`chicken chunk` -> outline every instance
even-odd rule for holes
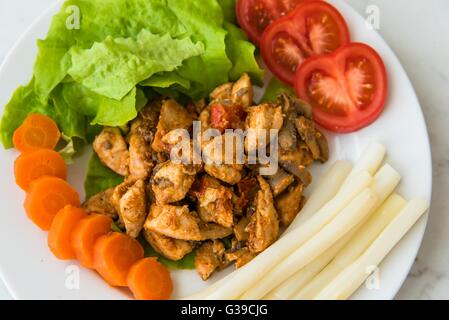
[[[271,188],[274,196],[276,196],[283,192],[286,188],[294,182],[294,176],[285,172],[282,168],[279,168],[275,175],[269,176],[266,177]]]
[[[127,176],[129,173],[129,153],[127,144],[119,129],[110,127],[104,127],[102,131],[95,139],[93,143],[93,149],[97,154],[102,163],[115,172],[123,176]]]
[[[239,105],[246,109],[252,105],[253,101],[254,91],[253,93],[253,88],[250,77],[245,73],[238,81],[233,84],[231,94],[231,99],[234,104]]]
[[[203,175],[198,182],[192,193],[196,197],[198,206],[197,206],[199,217],[206,222],[214,222],[228,228],[232,227],[234,223],[233,210],[232,202],[231,201],[233,194],[229,188],[222,186],[218,180],[207,175]]]
[[[132,179],[146,179],[150,174],[153,167],[152,150],[151,145],[154,138],[154,134],[153,130],[156,126],[157,123],[158,113],[151,108],[151,106],[142,110],[137,117],[131,124],[130,133],[128,137],[129,147],[129,155],[130,159],[129,166],[129,173]]]
[[[224,238],[232,233],[232,229],[223,227],[217,224],[201,222],[196,213],[190,212],[187,205],[183,206],[161,205],[153,204],[144,226],[145,230],[157,233],[175,239],[191,241],[200,241],[212,239]]]
[[[174,261],[178,261],[193,250],[193,246],[190,242],[171,238],[160,235],[156,233],[145,230],[143,232],[145,238],[155,251],[167,258]]]
[[[157,125],[157,129],[152,146],[153,150],[156,152],[167,152],[166,147],[162,140],[165,135],[172,130],[177,129],[189,129],[192,125],[194,119],[187,109],[180,105],[174,100],[166,100],[162,105],[158,124]]]
[[[246,247],[240,249],[235,251],[227,252],[225,256],[227,260],[231,262],[235,260],[235,265],[237,269],[242,267],[253,259],[256,255],[256,254],[252,252]]]
[[[283,116],[282,107],[269,104],[262,104],[258,106],[251,107],[247,109],[248,115],[246,119],[246,129],[251,130],[255,136],[255,138],[251,139],[247,137],[245,145],[247,151],[251,151],[257,149],[257,147],[266,147],[270,142],[270,129],[281,129],[283,125]],[[265,141],[260,139],[265,136]]]
[[[275,207],[277,211],[281,225],[285,228],[289,226],[290,224],[295,218],[301,209],[304,202],[304,198],[302,194],[303,190],[303,184],[299,183],[290,187],[282,194],[275,198]]]
[[[184,198],[194,182],[197,171],[194,167],[185,165],[181,163],[174,163],[169,160],[155,168],[155,173],[152,179],[152,188],[157,204],[166,204],[178,201],[184,199]]]
[[[118,216],[117,211],[111,201],[111,197],[114,191],[114,188],[110,188],[95,195],[91,197],[83,203],[82,207],[89,213],[95,213],[104,215],[109,217],[114,220],[116,220]]]
[[[295,120],[295,126],[302,139],[306,144],[312,153],[313,159],[318,160],[322,162],[326,162],[329,158],[329,150],[327,141],[323,134],[316,128],[312,120],[308,119],[303,116],[300,117]]]
[[[197,218],[189,212],[188,206],[159,205],[153,204],[150,209],[150,211],[144,226],[145,230],[157,233],[164,236],[176,239],[194,241],[200,241],[202,238]]]
[[[233,83],[228,83],[221,85],[216,88],[211,92],[210,96],[210,100],[214,102],[217,101],[231,100],[232,91],[233,87]]]
[[[261,189],[257,194],[254,203],[255,211],[250,218],[250,222],[246,228],[246,230],[249,234],[248,245],[249,250],[254,253],[258,253],[263,251],[275,241],[277,240],[279,233],[279,224],[277,212],[273,204],[273,196],[269,185],[262,177],[258,176],[258,181]]]
[[[137,180],[132,186],[131,185],[121,198],[119,202],[119,213],[122,221],[123,221],[127,234],[135,239],[138,236],[143,227],[146,217],[147,213],[146,208],[146,200],[145,185],[143,180]]]
[[[303,142],[298,142],[294,150],[279,150],[279,158],[278,158],[280,166],[288,172],[300,179],[305,187],[309,185],[312,181],[312,177],[310,173],[306,167],[313,163],[313,159],[309,149],[305,146]]]
[[[222,242],[217,240],[205,242],[197,251],[195,257],[195,267],[198,273],[203,280],[207,280],[222,264],[224,259],[225,250],[225,246]]]
[[[240,219],[240,220],[235,226],[233,230],[235,236],[237,241],[247,241],[249,236],[248,232],[246,230],[247,225],[249,224],[250,220],[248,217],[245,216]]]
[[[240,214],[244,214],[249,205],[252,203],[257,193],[260,189],[259,185],[256,178],[252,175],[248,175],[237,183],[236,188],[237,186],[236,196],[233,200],[234,208],[235,211]]]

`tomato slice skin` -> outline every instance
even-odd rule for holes
[[[309,103],[312,107],[314,119],[318,124],[331,131],[339,133],[350,133],[361,129],[373,123],[380,115],[384,109],[388,93],[388,82],[386,69],[382,59],[376,51],[368,45],[360,43],[352,43],[340,48],[331,54],[312,57],[302,64],[297,70],[295,82],[295,90],[298,96]]]
[[[350,42],[350,36],[348,27],[345,20],[338,10],[328,3],[321,1],[308,1],[299,5],[288,15],[279,19],[266,28],[263,34],[260,47],[261,53],[265,63],[272,73],[285,83],[293,85],[297,68],[307,59],[312,56],[329,53]]]
[[[236,7],[236,14],[239,24],[246,33],[251,41],[258,46],[263,32],[266,28],[269,25],[277,19],[288,14],[298,5],[309,0],[238,0]]]

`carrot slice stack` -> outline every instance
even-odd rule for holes
[[[84,209],[68,205],[67,205],[56,214],[51,225],[48,236],[48,245],[50,249],[56,257],[62,260],[68,260],[75,259],[76,255],[71,243],[71,235],[74,229],[81,220],[87,217],[87,213]]]
[[[67,176],[67,166],[61,155],[55,151],[47,149],[40,149],[38,150],[22,154],[17,158],[14,164],[14,171],[16,183],[25,191],[29,189],[31,182],[43,176],[54,176],[65,180]]]
[[[40,148],[50,149],[54,149],[60,138],[61,134],[55,122],[47,116],[36,114],[30,114],[24,121],[21,126],[16,129],[13,136],[13,143],[16,149],[22,152],[26,152],[33,151]]]
[[[98,214],[92,214],[81,220],[74,229],[71,235],[71,243],[77,258],[83,266],[92,269],[94,268],[94,245],[97,239],[101,236],[108,234],[111,230],[112,218]]]
[[[48,231],[55,216],[59,211],[67,205],[80,206],[80,201],[78,193],[65,181],[61,178],[44,176],[34,181],[31,185],[25,198],[24,207],[29,218],[39,227],[44,231]]]
[[[136,262],[131,268],[127,277],[127,282],[130,289],[133,293],[136,299],[141,300],[168,300],[173,290],[173,284],[168,270],[153,257],[149,257]]]
[[[96,242],[94,246],[94,269],[112,286],[127,286],[127,276],[130,269],[133,264],[144,257],[144,250],[138,241],[124,234],[116,232],[114,232],[107,235],[101,236]]]

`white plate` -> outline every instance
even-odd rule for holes
[[[3,174],[0,183],[1,189],[0,196],[2,229],[0,233],[0,270],[1,276],[14,298],[23,299],[119,299],[131,297],[127,291],[109,287],[95,272],[80,268],[76,262],[62,262],[53,257],[47,246],[47,234],[39,230],[26,217],[22,205],[24,194],[14,183],[13,163],[18,154],[15,150],[2,151],[0,157],[0,164]],[[404,176],[398,192],[407,198],[421,197],[430,201],[431,193],[431,158],[427,131],[418,100],[407,76],[396,56],[379,35],[366,27],[364,19],[348,5],[340,0],[329,1],[338,8],[348,23],[353,40],[367,43],[374,47],[382,56],[387,67],[390,93],[386,109],[378,121],[364,130],[348,135],[328,136],[331,148],[331,157],[329,164],[338,159],[346,159],[355,160],[366,145],[371,141],[378,141],[384,144],[389,152],[388,161]],[[60,3],[51,8],[38,19],[21,38],[9,54],[0,70],[0,107],[4,106],[17,86],[27,83],[31,77],[34,60],[37,53],[36,39],[44,37],[49,27],[52,15],[57,13]],[[358,299],[392,299],[402,284],[414,260],[426,226],[427,216],[425,216],[411,230],[380,265],[380,288],[375,290],[363,287],[352,297]],[[175,297],[181,297],[191,294],[208,285],[202,282],[194,271],[177,271],[172,273],[174,279]],[[86,154],[69,168],[69,180],[82,194],[85,168],[89,154]],[[79,269],[79,289],[74,289],[70,284]],[[313,168],[315,181],[326,166],[317,165]],[[208,283],[224,275],[223,272]]]

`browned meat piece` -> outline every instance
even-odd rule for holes
[[[207,280],[213,273],[216,270],[222,265],[224,259],[225,247],[222,242],[218,240],[205,242],[197,251],[195,257],[195,267],[198,273],[203,280]]]
[[[303,188],[303,184],[299,183],[290,187],[282,194],[275,198],[275,207],[277,211],[279,218],[280,222],[284,228],[288,227],[295,218],[301,209],[303,205],[304,201],[304,197],[302,196]]]
[[[95,139],[93,143],[93,149],[97,154],[102,163],[115,172],[123,176],[127,176],[129,172],[129,155],[128,148],[126,142],[119,129],[110,127],[104,127],[102,131]]]
[[[121,198],[119,202],[119,213],[122,221],[123,221],[127,234],[135,239],[139,235],[145,221],[147,213],[146,208],[146,200],[145,185],[143,180],[138,180],[131,186],[130,186],[126,192]]]
[[[118,213],[120,210],[120,201],[123,196],[134,183],[134,181],[132,180],[125,180],[124,182],[119,185],[115,187],[110,198],[112,204],[115,208]]]
[[[153,168],[152,151],[151,145],[154,138],[154,131],[157,124],[158,114],[150,105],[141,111],[136,119],[132,121],[131,126],[130,133],[128,137],[130,162],[129,163],[129,173],[132,179],[146,179],[150,174]]]
[[[157,166],[154,170],[155,174],[152,178],[152,189],[154,193],[157,204],[165,204],[175,202],[184,199],[184,198],[194,182],[197,171],[195,168],[180,163],[178,164],[168,161]]]
[[[199,180],[192,193],[196,197],[198,206],[197,208],[199,216],[204,222],[214,222],[228,228],[232,227],[234,223],[233,210],[232,202],[231,201],[233,194],[229,188],[222,186],[218,180],[207,175],[203,175]]]
[[[193,116],[183,107],[173,100],[166,100],[162,105],[158,124],[157,125],[157,129],[154,140],[152,144],[153,150],[157,152],[167,152],[165,144],[162,142],[162,138],[170,131],[176,129],[188,129],[192,126]]]
[[[220,225],[213,223],[205,223],[199,222],[200,236],[201,236],[200,240],[217,239],[221,239],[226,237],[232,234],[232,229],[224,227]]]
[[[233,103],[241,106],[245,109],[251,106],[253,102],[253,98],[254,94],[253,92],[253,88],[250,77],[245,73],[238,81],[233,84],[231,94],[231,98]]]
[[[234,154],[230,155],[225,153],[226,139],[224,134],[211,140],[203,144],[203,159],[205,163],[204,170],[210,175],[222,181],[232,185],[238,183],[242,177],[243,165],[237,163],[236,155],[240,154],[244,155],[243,150],[234,147]],[[232,161],[227,161],[228,158]],[[238,162],[244,162],[244,158],[243,161]],[[231,164],[226,164],[227,162]]]
[[[312,153],[313,159],[318,160],[322,162],[326,162],[329,157],[329,151],[327,141],[323,134],[316,128],[312,120],[308,119],[303,116],[300,117],[295,120],[295,126],[302,139],[306,144]]]
[[[246,228],[246,230],[249,234],[248,245],[249,250],[254,253],[258,253],[263,251],[275,241],[277,240],[279,233],[279,223],[277,213],[273,203],[273,196],[269,185],[262,177],[258,176],[258,179],[261,189],[257,194],[254,202],[255,211],[250,218],[250,222]]]
[[[282,106],[283,112],[290,121],[294,121],[298,116],[303,116],[309,119],[312,119],[312,111],[311,106],[307,103],[289,94],[283,93],[278,98],[278,104]]]
[[[274,196],[276,196],[281,193],[290,185],[294,182],[294,178],[293,175],[287,173],[281,168],[279,168],[275,175],[269,176],[266,177],[271,188]]]
[[[256,255],[255,253],[248,251],[250,250],[246,247],[245,247],[238,250],[229,252],[226,253],[226,259],[229,261],[236,261],[235,265],[237,269],[240,268],[252,260]]]
[[[230,100],[231,98],[232,93],[233,83],[226,83],[214,89],[210,95],[210,100],[213,101],[217,101]]]
[[[283,115],[281,107],[269,104],[262,104],[257,106],[251,107],[247,109],[248,115],[246,119],[246,129],[251,129],[255,136],[256,134],[256,139],[252,139],[246,138],[245,147],[247,151],[256,150],[258,146],[262,147],[263,140],[259,141],[259,138],[266,134],[265,143],[267,146],[270,141],[270,134],[269,129],[281,129],[283,125]]]
[[[297,146],[293,151],[287,150],[288,151],[279,150],[279,158],[278,158],[280,166],[288,172],[300,179],[305,187],[309,185],[312,181],[312,177],[306,167],[313,163],[313,159],[311,154],[308,148],[302,142],[298,142]]]
[[[187,205],[183,206],[161,205],[153,204],[150,209],[150,211],[144,226],[145,230],[157,233],[171,238],[183,240],[196,241],[200,241],[202,238],[197,217],[196,217],[190,213]]]
[[[237,213],[242,214],[245,212],[248,207],[248,205],[252,203],[257,193],[260,189],[259,185],[256,178],[252,176],[247,176],[241,180],[237,184],[237,196],[234,200],[234,208]]]
[[[114,220],[117,219],[118,215],[116,210],[114,206],[111,201],[111,197],[114,191],[114,188],[110,188],[95,195],[91,197],[83,203],[82,207],[89,213],[96,213],[104,215],[109,217]]]
[[[176,261],[182,259],[185,255],[189,253],[193,250],[193,246],[190,242],[186,241],[169,238],[162,235],[144,230],[143,233],[145,238],[155,251],[167,258],[171,260]]]
[[[250,220],[248,217],[245,216],[240,219],[240,220],[235,226],[233,230],[234,232],[235,238],[236,236],[237,241],[247,241],[249,236],[248,232],[246,230],[247,225],[249,224]]]
[[[153,204],[150,209],[150,212],[145,223],[144,228],[148,231],[154,232],[171,238],[190,241],[201,241],[211,239],[216,239],[223,238],[230,235],[232,233],[232,229],[226,228],[217,224],[211,223],[203,223],[194,212],[190,212],[187,205],[182,206],[162,205]]]

